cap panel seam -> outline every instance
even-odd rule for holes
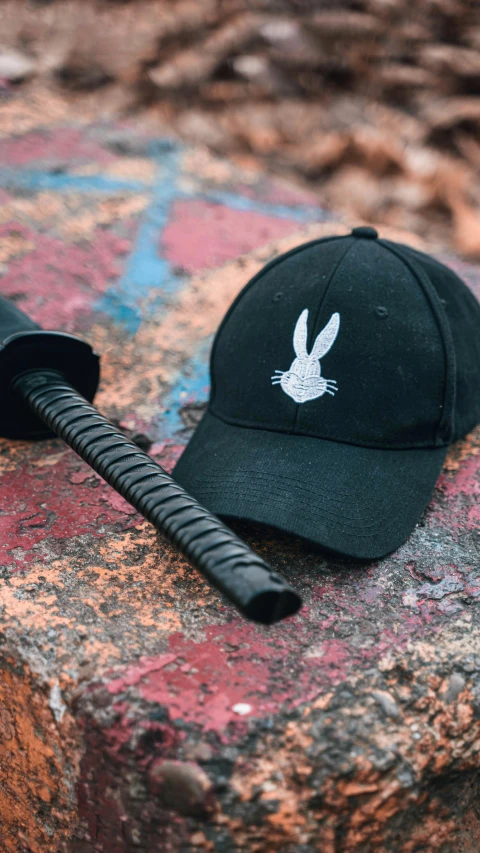
[[[436,429],[436,446],[452,442],[455,431],[456,364],[455,351],[449,321],[436,291],[429,278],[420,266],[412,259],[403,257],[402,253],[386,241],[382,240],[378,242],[389,252],[399,259],[402,264],[411,272],[420,285],[434,316],[442,343],[444,355],[443,401],[442,410]]]
[[[216,384],[214,376],[214,362],[216,351],[218,341],[230,317],[241,300],[260,279],[279,264],[296,254],[314,247],[315,246],[340,239],[346,239],[350,237],[350,233],[319,238],[299,245],[294,247],[287,252],[282,254],[262,267],[239,292],[228,309],[221,322],[214,339],[210,356],[209,368],[211,381],[210,402],[213,402],[216,391]]]
[[[345,250],[340,257],[331,273],[330,277],[325,288],[323,295],[317,308],[313,326],[314,334],[316,334],[318,321],[321,313],[322,308],[327,296],[329,290],[340,267],[350,250],[356,245],[355,239],[353,242],[348,244]],[[296,434],[297,427],[300,409],[300,404],[297,404],[291,432],[292,434]],[[315,340],[315,335],[312,339]]]

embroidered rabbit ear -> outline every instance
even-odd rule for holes
[[[319,360],[329,351],[337,336],[340,323],[340,316],[338,313],[334,313],[327,324],[317,337],[315,341],[314,345],[310,354],[310,358]]]
[[[307,358],[307,331],[308,309],[304,309],[298,319],[294,330],[293,343],[295,353],[298,358]]]

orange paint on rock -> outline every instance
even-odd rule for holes
[[[14,574],[2,589],[3,629],[35,633],[43,626],[57,630],[55,652],[58,657],[70,657],[69,668],[78,669],[78,637],[83,636],[81,655],[96,663],[97,673],[119,659],[119,649],[106,633],[107,621],[120,616],[125,622],[125,635],[129,637],[132,655],[145,639],[142,632],[149,631],[153,641],[160,631],[169,635],[182,629],[180,612],[174,606],[177,602],[177,585],[189,570],[185,562],[177,558],[165,542],[166,555],[159,550],[157,534],[145,521],[135,531],[128,531],[110,540],[107,547],[97,540],[96,562],[92,565],[93,554],[87,548],[80,563],[73,564],[65,558],[51,561],[49,566],[32,564],[28,572]],[[202,576],[192,574],[192,581],[205,600],[211,592]],[[88,624],[77,624],[75,615],[79,606],[90,615]],[[72,599],[68,591],[75,577],[77,593]],[[141,577],[141,585],[135,582]]]
[[[21,465],[27,456],[31,447],[30,443],[21,441],[15,442],[8,441],[0,437],[0,476],[8,472],[15,471],[18,466]]]
[[[17,853],[21,850],[27,850],[31,853],[59,853],[76,823],[76,809],[74,781],[78,769],[79,745],[75,737],[72,721],[68,713],[64,714],[61,724],[57,724],[48,703],[48,687],[39,684],[31,674],[17,662],[3,659],[1,668],[0,687],[0,773],[2,780],[0,787],[0,847],[3,853]],[[38,811],[38,799],[44,804],[41,817]]]

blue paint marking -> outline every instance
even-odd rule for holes
[[[182,147],[170,139],[159,139],[150,143],[146,152],[156,164],[157,174],[153,185],[145,182],[116,179],[100,174],[86,176],[69,174],[64,172],[45,172],[34,170],[0,169],[0,186],[7,189],[34,192],[44,190],[101,195],[106,194],[147,192],[151,194],[151,204],[141,217],[134,246],[121,277],[96,303],[95,308],[109,316],[114,323],[122,326],[128,334],[134,335],[148,311],[156,311],[188,283],[189,277],[177,272],[160,253],[162,234],[170,219],[172,205],[175,200],[191,198],[225,206],[238,211],[253,212],[281,219],[288,219],[301,223],[332,220],[332,213],[311,205],[297,205],[273,204],[250,198],[239,193],[217,190],[200,191],[194,188],[191,192],[181,189],[178,185],[182,153]],[[205,403],[208,398],[210,380],[208,358],[211,342],[211,338],[201,342],[182,372],[177,374],[167,395],[162,401],[162,409],[155,424],[158,440],[175,438],[180,441],[189,437],[178,411],[188,403]]]
[[[212,340],[208,338],[202,342],[197,352],[193,355],[182,373],[178,374],[166,397],[162,401],[162,409],[156,421],[155,427],[157,434],[157,440],[170,439],[175,436],[176,440],[182,440],[182,432],[185,433],[185,426],[179,413],[180,409],[188,403],[206,403],[208,399],[210,382],[209,369],[209,356]],[[185,434],[184,439],[186,443],[189,436]]]
[[[163,231],[169,220],[171,205],[178,196],[177,183],[181,150],[174,147],[155,146],[149,152],[156,163],[159,174],[153,188],[153,198],[150,206],[142,217],[133,250],[128,259],[122,276],[103,296],[96,305],[97,310],[104,312],[115,322],[123,326],[130,335],[135,334],[141,322],[142,317],[141,302],[157,291],[155,307],[163,302],[163,297],[178,290],[182,282],[172,271],[170,264],[159,254],[159,245]]]
[[[287,218],[297,222],[329,221],[331,214],[313,206],[270,204],[235,193],[226,191],[188,192],[177,186],[182,149],[175,141],[165,138],[150,142],[145,153],[156,163],[158,173],[153,186],[143,182],[117,179],[100,174],[86,176],[69,174],[65,172],[47,172],[29,169],[0,169],[0,185],[7,189],[34,192],[44,190],[67,192],[102,194],[152,192],[152,202],[142,217],[133,250],[128,259],[122,276],[102,297],[96,304],[96,309],[108,315],[114,323],[123,326],[127,333],[134,335],[138,329],[145,311],[145,299],[149,300],[149,310],[159,309],[168,297],[182,288],[185,279],[175,273],[168,261],[160,255],[159,250],[162,234],[169,220],[172,203],[177,199],[201,199],[207,202],[224,205],[238,211],[255,212],[278,218]]]
[[[32,170],[22,170],[0,169],[0,186],[11,191],[20,190],[34,192],[47,190],[61,192],[83,192],[103,193],[134,192],[145,191],[146,186],[143,182],[122,180],[108,177],[100,174],[88,176],[74,175],[63,173],[51,173]]]
[[[190,193],[181,190],[177,185],[180,161],[180,149],[158,152],[155,158],[160,170],[160,177],[155,186],[152,203],[142,219],[134,248],[128,260],[124,273],[118,282],[108,290],[96,307],[110,316],[113,321],[124,326],[127,332],[134,336],[142,320],[141,301],[149,297],[150,310],[156,310],[165,302],[165,298],[181,289],[185,280],[174,273],[170,264],[159,253],[162,234],[169,221],[171,206],[175,200],[193,197]],[[271,205],[247,198],[238,194],[217,192],[201,194],[194,193],[194,198],[228,206],[237,210],[256,212],[279,218],[288,218],[299,222],[326,221],[332,216],[318,208]]]
[[[98,310],[106,313],[116,323],[123,326],[127,333],[134,335],[142,322],[142,300],[149,299],[149,310],[156,310],[164,304],[167,297],[179,291],[184,283],[184,279],[175,274],[169,262],[159,254],[159,250],[162,234],[169,221],[171,208],[174,201],[181,198],[188,199],[193,195],[182,190],[177,186],[182,149],[171,144],[164,146],[160,143],[148,153],[156,162],[159,173],[153,189],[152,203],[143,216],[133,250],[127,262],[124,272],[119,281],[106,292],[96,306]],[[279,218],[288,218],[301,222],[325,220],[328,215],[319,209],[307,207],[292,207],[266,204],[237,194],[219,192],[200,194],[194,191],[194,197],[240,210],[258,212]]]

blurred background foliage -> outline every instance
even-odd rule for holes
[[[38,0],[34,2],[0,0],[0,99],[6,102],[17,86],[30,90],[40,86],[99,116],[148,115],[160,129],[209,148],[248,167],[283,173],[318,193],[319,201],[353,220],[387,224],[428,237],[432,245],[448,246],[466,257],[480,258],[480,4],[475,0],[333,0],[127,0]]]

